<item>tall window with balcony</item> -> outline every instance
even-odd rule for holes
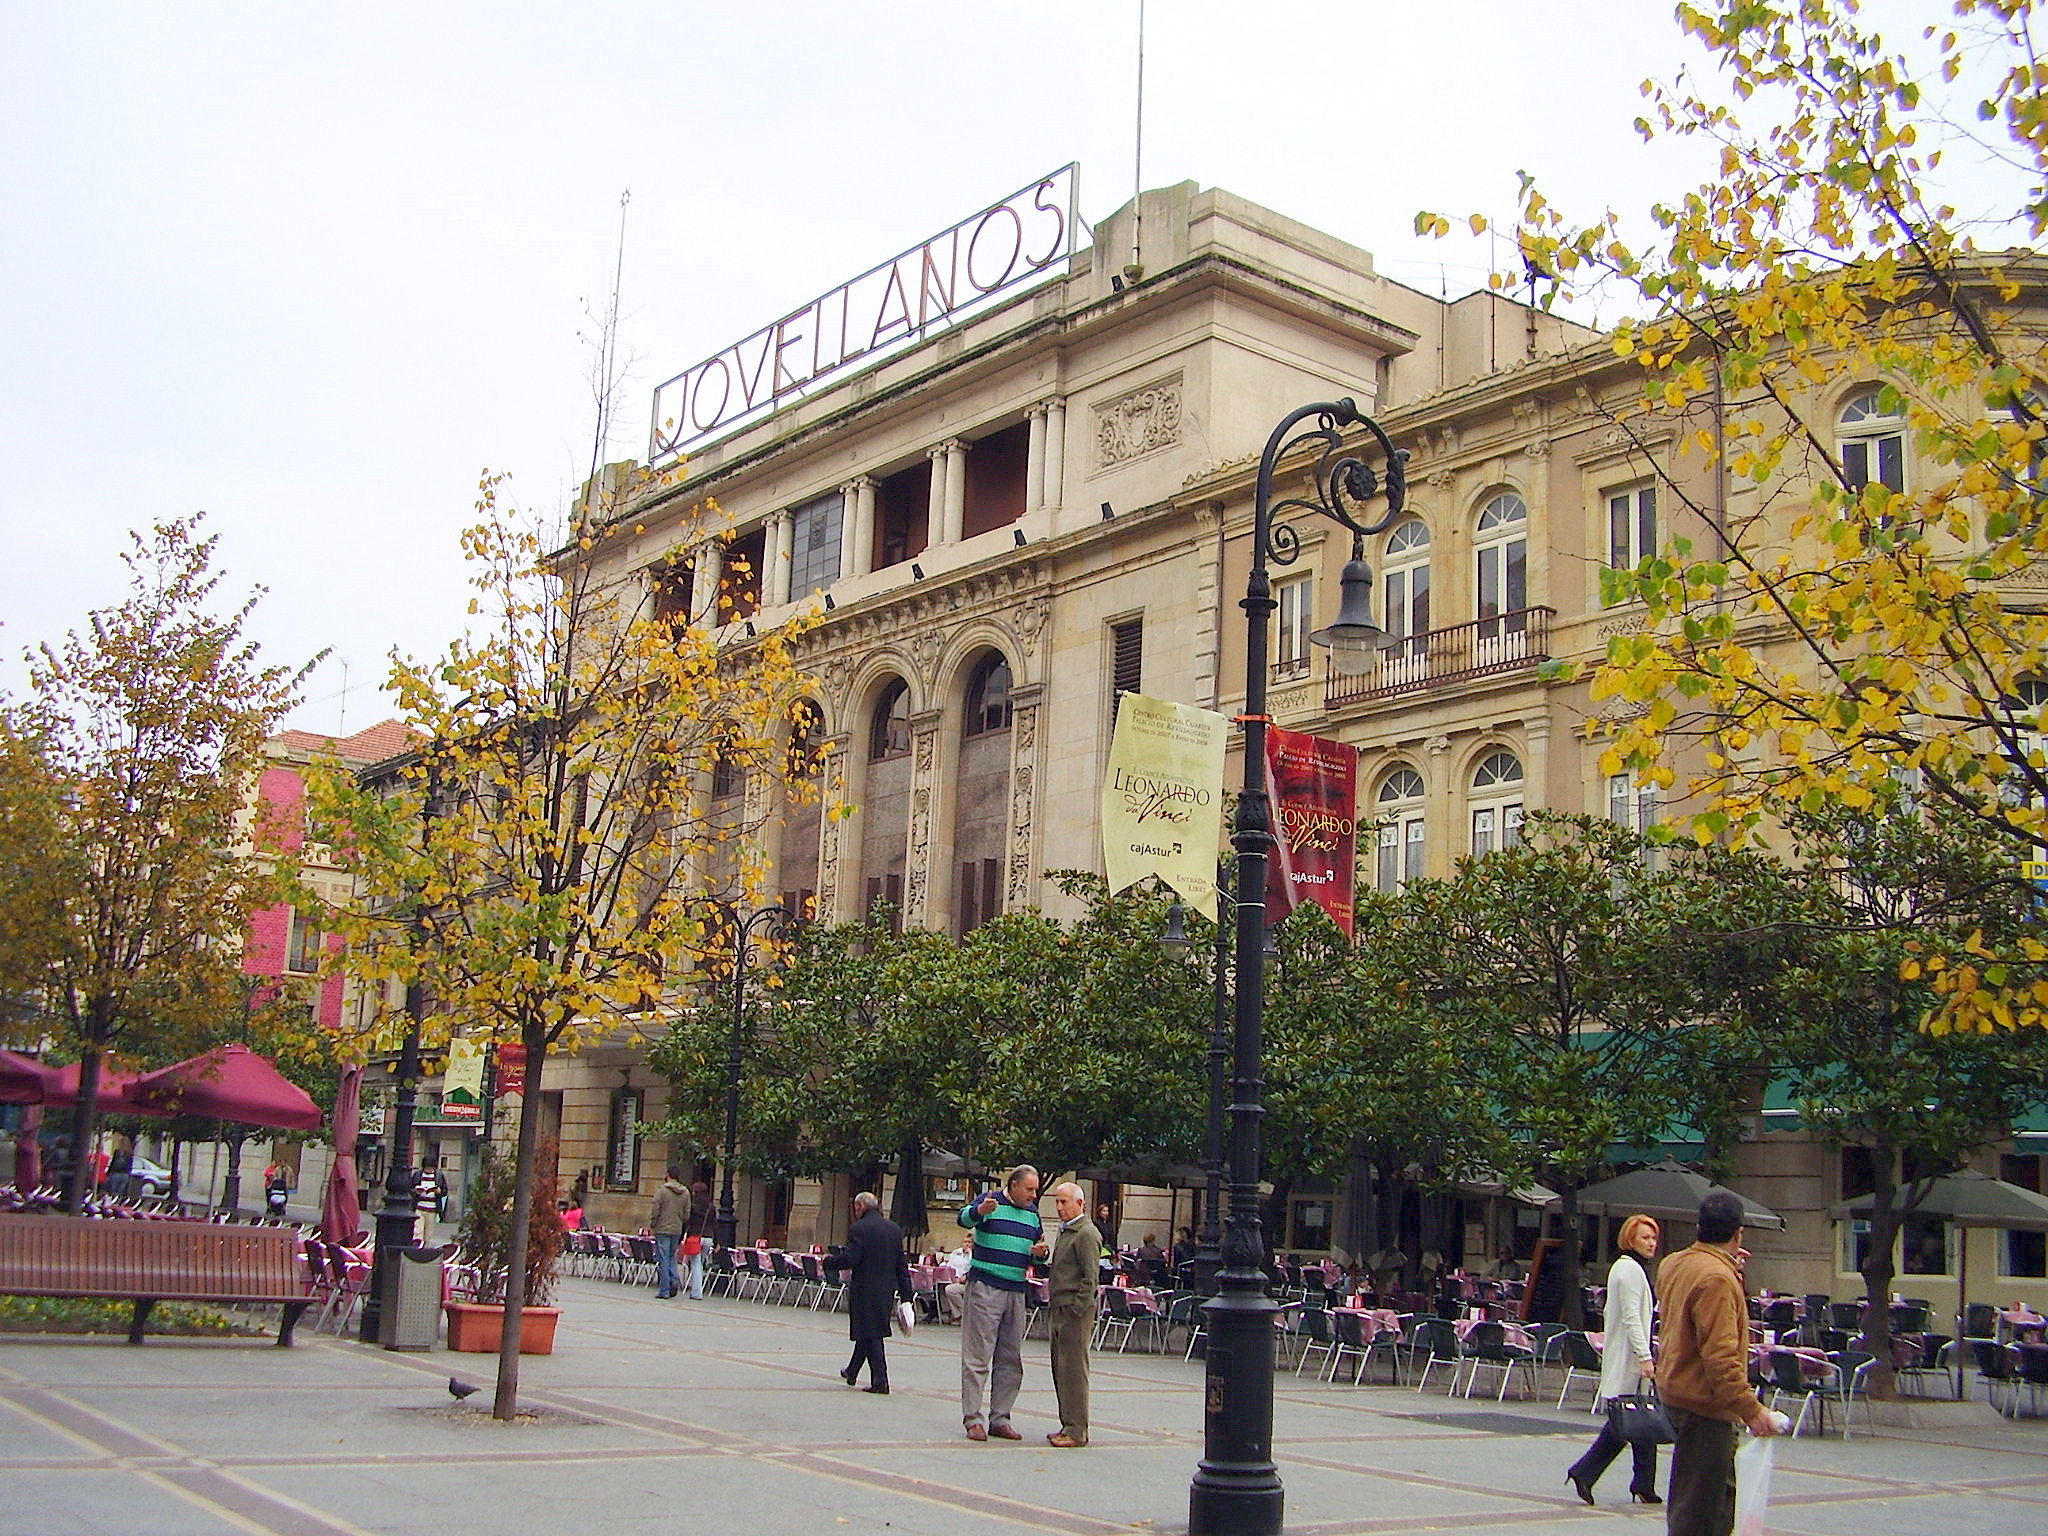
[[[318,970],[323,946],[323,934],[317,920],[309,914],[295,910],[291,913],[287,963],[287,971],[296,974],[313,974]]]
[[[1309,676],[1312,652],[1309,636],[1314,627],[1313,599],[1314,579],[1312,574],[1302,574],[1274,582],[1272,591],[1276,604],[1274,619],[1274,657],[1272,672],[1275,681]]]
[[[1903,415],[1887,406],[1882,389],[1874,386],[1855,392],[1844,405],[1838,419],[1839,456],[1848,484],[1858,488],[1876,481],[1899,493],[1905,490],[1904,437],[1906,424]]]
[[[967,672],[953,835],[955,874],[953,919],[956,936],[964,936],[1002,911],[1002,876],[1011,773],[1012,669],[1000,653],[990,650],[977,657]]]
[[[1659,791],[1655,784],[1636,785],[1631,774],[1624,773],[1611,776],[1607,779],[1608,815],[1610,820],[1639,834],[1646,835],[1659,819]],[[1646,866],[1655,866],[1657,849],[1652,845],[1644,848],[1643,861]]]
[[[841,531],[844,512],[842,495],[834,492],[798,506],[792,511],[790,599],[798,602],[834,583],[840,574]]]
[[[1476,857],[1519,844],[1523,813],[1524,769],[1518,757],[1510,751],[1496,750],[1484,758],[1474,771],[1470,789],[1471,853]]]
[[[1386,537],[1382,577],[1383,597],[1381,621],[1391,641],[1379,660],[1379,675],[1385,685],[1417,684],[1426,678],[1431,607],[1430,532],[1423,520],[1411,517],[1396,525]]]
[[[892,926],[900,930],[907,854],[911,767],[910,697],[907,682],[895,677],[878,694],[869,717],[866,778],[862,799],[861,867],[864,881],[863,915],[883,906],[890,908]]]
[[[823,808],[816,795],[792,801],[785,806],[780,853],[775,866],[782,903],[806,922],[817,916],[815,908]],[[790,711],[788,736],[784,753],[784,771],[789,785],[814,785],[823,770],[826,748],[822,711],[814,701],[802,700]]]
[[[1376,888],[1390,894],[1423,875],[1426,844],[1423,779],[1414,769],[1403,765],[1390,771],[1382,780],[1375,798],[1379,823]]]
[[[908,561],[924,551],[930,540],[930,468],[920,464],[883,478],[877,483],[872,569],[879,570]]]
[[[1629,570],[1656,551],[1658,540],[1656,486],[1652,483],[1611,491],[1607,497],[1609,553],[1608,566],[1618,570]]]
[[[1028,423],[1019,423],[974,441],[965,459],[966,473],[962,535],[967,538],[1015,523],[1024,515],[1029,437]]]
[[[1511,652],[1526,626],[1527,590],[1527,507],[1520,496],[1510,491],[1495,495],[1482,510],[1475,529],[1475,589],[1480,665],[1486,665],[1504,658],[1488,654],[1488,648]]]

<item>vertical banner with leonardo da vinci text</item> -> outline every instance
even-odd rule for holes
[[[1357,750],[1350,745],[1269,726],[1266,738],[1266,779],[1274,823],[1274,847],[1267,866],[1267,921],[1279,923],[1305,899],[1323,908],[1348,938],[1353,934],[1355,895]]]
[[[1228,722],[1223,714],[1128,692],[1121,696],[1102,795],[1102,820],[1106,877],[1112,893],[1153,875],[1174,889],[1185,902],[1214,920],[1217,912],[1216,869],[1221,843],[1221,807]]]

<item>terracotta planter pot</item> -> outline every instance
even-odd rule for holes
[[[495,1353],[500,1349],[503,1314],[503,1307],[447,1300],[442,1304],[447,1320],[447,1345],[452,1352]],[[530,1355],[551,1355],[560,1309],[553,1307],[528,1307],[521,1310],[520,1353]]]

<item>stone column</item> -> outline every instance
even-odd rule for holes
[[[1057,397],[1046,403],[1045,456],[1043,495],[1046,508],[1057,508],[1063,505],[1065,454],[1065,400]]]
[[[719,600],[723,575],[723,543],[717,539],[706,539],[697,546],[693,563],[692,622],[716,627],[721,621]]]
[[[905,864],[904,927],[931,928],[936,905],[941,911],[946,902],[935,903],[932,889],[935,877],[933,831],[939,791],[938,774],[938,749],[944,714],[934,709],[912,718],[912,766],[908,836]],[[936,877],[943,878],[945,865],[939,864]]]
[[[1524,813],[1554,806],[1549,777],[1549,746],[1552,723],[1545,712],[1526,717],[1524,721],[1527,760],[1524,764]],[[1566,808],[1574,811],[1580,807],[1575,803]],[[1605,814],[1604,800],[1600,810],[1597,814]]]
[[[1042,403],[1031,406],[1027,412],[1028,430],[1028,443],[1024,507],[1027,513],[1037,512],[1044,504],[1046,432],[1046,408]]]
[[[763,608],[772,608],[786,604],[790,598],[793,557],[793,516],[787,508],[769,513],[766,522],[766,537],[764,542],[767,564],[763,577]]]
[[[870,572],[873,549],[876,482],[871,477],[862,476],[839,487],[843,499],[842,522],[841,576],[860,576]]]
[[[927,543],[934,546],[947,542],[944,536],[944,513],[949,491],[949,478],[953,463],[947,444],[942,443],[926,450],[931,465],[927,517]]]
[[[964,516],[967,445],[959,439],[949,439],[945,445],[948,460],[942,543],[959,543],[964,536]]]

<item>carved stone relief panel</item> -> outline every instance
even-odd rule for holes
[[[1100,404],[1095,407],[1096,469],[1106,469],[1180,442],[1182,433],[1182,377],[1178,373]]]
[[[823,814],[820,819],[821,835],[818,875],[817,910],[828,921],[838,921],[837,895],[839,886],[841,841],[847,823],[831,813],[845,800],[846,772],[846,742],[842,737],[827,749],[821,783]]]
[[[905,864],[904,923],[906,927],[926,927],[929,918],[933,807],[935,796],[934,774],[941,717],[937,712],[913,720],[911,799]]]
[[[1005,906],[1013,911],[1037,899],[1034,809],[1036,719],[1040,708],[1035,702],[1019,703],[1014,707],[1012,723],[1012,762]]]

